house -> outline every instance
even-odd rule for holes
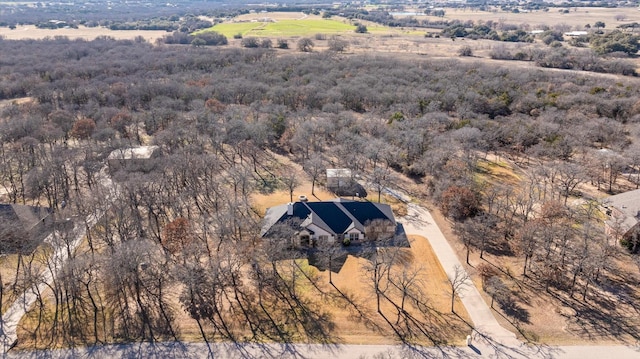
[[[356,182],[350,169],[341,168],[339,169],[327,169],[326,172],[327,180],[326,185],[327,189],[339,196],[353,196],[363,198],[367,196],[367,193],[363,186]]]
[[[313,202],[301,201],[280,205],[267,209],[261,234],[265,238],[272,238],[280,236],[291,237],[293,246],[313,246],[320,244],[342,243],[347,244],[392,237],[395,235],[398,227],[392,211],[389,205],[364,201],[356,201],[338,198],[330,201]]]
[[[160,156],[160,148],[157,146],[140,146],[136,147],[117,149],[111,152],[107,159],[110,172],[113,173],[120,171],[135,172],[150,172],[155,167],[156,161],[153,160]]]
[[[606,225],[606,231],[607,235],[629,248],[632,252],[636,252],[639,248],[640,230],[640,189],[611,196],[605,200],[604,205],[607,216]]]
[[[40,244],[53,229],[53,217],[49,208],[14,204],[0,204],[0,254],[30,254]]]

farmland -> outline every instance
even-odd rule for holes
[[[245,36],[267,36],[280,37],[307,36],[319,33],[330,34],[350,33],[354,31],[355,26],[346,20],[323,19],[318,16],[308,16],[301,13],[270,13],[264,14],[244,15],[231,21],[218,24],[211,28],[203,31],[216,31],[228,37],[232,37],[238,34]]]
[[[281,37],[298,36],[305,36],[312,35],[317,33],[332,34],[351,32],[356,28],[353,25],[335,20],[282,20],[277,22],[265,22],[261,23],[257,22],[243,23],[225,23],[214,26],[211,30],[219,32],[226,36],[231,37],[236,34],[241,34],[244,36],[277,36]]]

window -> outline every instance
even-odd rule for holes
[[[328,242],[328,236],[326,235],[320,235],[318,238],[319,242]]]
[[[349,236],[350,241],[354,241],[359,239],[359,233],[350,233]]]

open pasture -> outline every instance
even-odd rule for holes
[[[481,21],[485,22],[490,20],[498,23],[519,24],[528,24],[532,30],[546,26],[553,27],[554,25],[565,24],[569,26],[573,29],[583,29],[585,25],[590,24],[592,27],[596,21],[603,21],[606,25],[606,29],[611,29],[621,24],[636,22],[640,22],[640,11],[636,8],[596,8],[588,7],[583,8],[577,7],[575,8],[566,8],[570,11],[567,13],[562,13],[563,8],[550,8],[549,11],[542,11],[522,12],[516,13],[497,10],[491,11],[482,11],[467,9],[445,9],[445,13],[444,20],[459,20],[464,21],[471,20],[475,22]],[[417,18],[427,18],[431,20],[437,20],[441,18],[433,16],[421,16]],[[623,17],[622,21],[617,19]]]
[[[228,37],[232,37],[237,34],[241,34],[244,36],[280,36],[284,37],[299,36],[307,36],[319,33],[328,34],[333,34],[353,32],[355,30],[355,26],[346,21],[333,20],[329,19],[303,19],[299,20],[284,20],[272,22],[274,20],[247,22],[237,22],[223,23],[216,25],[209,30],[215,31]]]

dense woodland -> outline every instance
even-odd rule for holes
[[[456,60],[400,59],[389,56],[280,52],[270,49],[212,49],[101,38],[91,42],[59,38],[42,41],[0,41],[0,99],[4,100],[0,119],[0,181],[5,202],[48,206],[81,222],[98,207],[106,212],[88,232],[87,243],[64,266],[29,315],[32,325],[23,330],[35,346],[180,338],[181,324],[175,321],[176,313],[184,310],[196,321],[203,340],[332,342],[330,313],[319,311],[306,297],[296,294],[296,282],[311,281],[300,268],[279,262],[281,247],[258,240],[260,218],[249,198],[252,193],[296,185],[290,170],[273,159],[272,152],[284,154],[301,164],[315,183],[327,167],[348,167],[376,185],[395,187],[393,176],[408,175],[417,185],[416,197],[435,201],[451,220],[468,249],[526,260],[520,274],[546,289],[585,301],[612,296],[623,306],[636,306],[635,292],[626,286],[611,289],[617,259],[627,255],[604,233],[598,203],[582,187],[613,193],[640,185],[639,90],[637,79],[542,69],[505,67]],[[157,144],[164,155],[150,173],[115,173],[117,197],[104,172],[105,158],[113,149],[140,144]],[[12,279],[4,279],[0,299],[5,303],[36,283],[35,267],[53,265],[37,253],[20,255]],[[397,306],[398,321],[391,325],[398,340],[445,342],[437,333],[425,333],[422,322]],[[371,269],[371,282],[379,301],[391,300],[388,291],[399,291],[420,309],[419,286],[376,286],[391,269],[391,264]],[[486,158],[508,158],[527,172],[503,182],[487,174]],[[506,308],[513,301],[496,274],[487,270],[487,290]],[[624,333],[637,335],[633,320],[617,318]],[[71,240],[73,232],[60,232],[60,243]],[[365,319],[354,304],[354,318]]]

